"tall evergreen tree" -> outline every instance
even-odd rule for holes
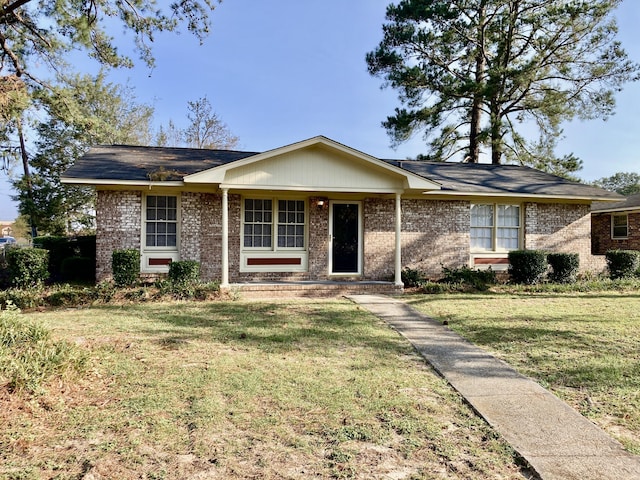
[[[42,92],[41,102],[46,108],[46,118],[35,126],[38,136],[35,153],[31,161],[31,194],[25,176],[15,182],[20,213],[31,218],[32,223],[38,226],[39,233],[63,234],[80,229],[86,230],[93,228],[94,206],[94,194],[92,189],[74,185],[61,184],[60,176],[68,168],[93,144],[148,144],[151,140],[153,107],[137,103],[133,90],[127,87],[106,82],[103,73],[97,76],[73,76],[64,80],[65,87],[56,88],[50,92]]]
[[[389,5],[381,43],[366,58],[370,74],[384,78],[386,85],[398,90],[402,106],[383,123],[395,144],[401,143],[419,131],[423,131],[433,153],[428,157],[439,161],[460,156],[470,162],[478,162],[482,146],[489,146],[492,163],[511,162],[535,162],[537,166],[555,165],[567,172],[580,166],[573,154],[559,159],[548,149],[559,139],[561,122],[577,118],[587,119],[605,118],[612,114],[615,106],[614,95],[627,82],[638,79],[639,66],[629,60],[626,53],[616,39],[617,27],[612,13],[623,0],[403,0],[396,5]],[[540,138],[532,143],[519,131],[523,124],[538,126]],[[542,153],[546,158],[540,164]]]

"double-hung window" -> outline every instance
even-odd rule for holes
[[[172,196],[148,195],[146,198],[146,221],[145,230],[147,247],[177,247],[177,196]]]
[[[472,250],[481,251],[505,251],[514,250],[520,248],[520,232],[521,228],[520,211],[520,205],[490,204],[473,204],[471,207],[471,229],[470,233]]]
[[[247,249],[262,249],[269,250],[292,249],[305,249],[305,201],[298,200],[246,199],[244,202],[243,246]]]
[[[241,271],[250,272],[268,271],[273,272],[295,272],[306,271],[308,259],[307,244],[307,215],[306,204],[305,200],[268,198],[244,198],[243,203],[242,247],[241,258]]]
[[[613,239],[623,239],[628,237],[628,214],[613,214],[611,217],[611,234]]]

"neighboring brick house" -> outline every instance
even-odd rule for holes
[[[199,260],[203,279],[219,280],[222,286],[250,282],[282,280],[320,282],[329,280],[354,281],[387,281],[401,288],[401,270],[409,266],[437,279],[445,266],[505,269],[509,250],[526,248],[579,253],[583,271],[604,269],[603,259],[591,255],[590,209],[592,201],[616,201],[619,195],[522,166],[381,160],[321,136],[263,153],[128,146],[107,146],[93,148],[63,175],[63,182],[95,186],[97,193],[97,279],[102,280],[111,277],[111,254],[114,249],[133,248],[142,251],[141,271],[146,274],[165,273],[171,260]]]
[[[640,250],[640,194],[628,196],[625,200],[614,203],[594,203],[591,218],[592,230],[592,254],[597,255],[603,255],[609,250],[617,249],[634,250]]]

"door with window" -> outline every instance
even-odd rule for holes
[[[339,202],[335,201],[330,203],[330,236],[331,242],[329,259],[330,263],[329,270],[332,275],[356,275],[361,273],[362,242],[361,213],[361,204],[358,202]]]

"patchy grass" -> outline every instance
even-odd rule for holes
[[[91,478],[147,479],[262,478],[305,479],[309,478],[504,479],[530,478],[511,449],[417,356],[407,343],[378,320],[347,301],[306,301],[286,303],[201,302],[107,306],[23,315],[51,329],[55,338],[72,342],[91,357],[85,375],[73,382],[61,378],[48,385],[47,393],[37,396],[12,393],[6,388],[0,390],[0,421],[4,427],[0,442],[0,479]]]
[[[476,344],[486,347],[526,375],[535,379],[618,439],[633,453],[640,454],[640,295],[636,292],[618,293],[614,292],[566,295],[553,294],[503,295],[490,294],[417,296],[408,300],[412,305],[427,314],[448,323],[451,328]]]

